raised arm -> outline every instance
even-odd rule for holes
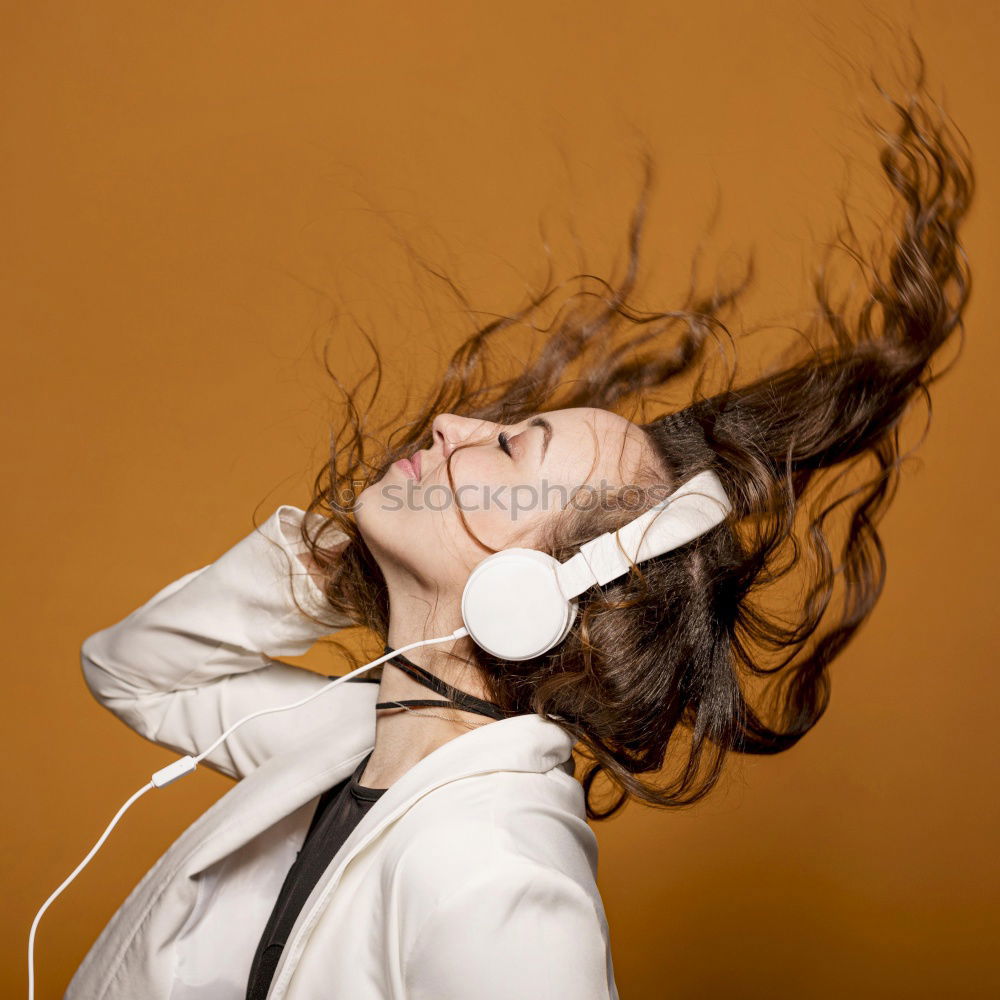
[[[265,522],[212,563],[173,581],[121,621],[86,638],[81,646],[81,665],[88,688],[102,705],[147,740],[182,754],[199,754],[237,720],[256,710],[299,700],[330,681],[326,676],[272,658],[278,655],[301,655],[319,639],[353,623],[329,610],[309,570],[311,566],[297,531],[305,512],[291,505],[281,505]],[[202,762],[238,780],[270,758],[308,739],[320,728],[365,723],[372,704],[369,684],[346,682],[301,707],[267,715],[244,724]],[[300,604],[328,624],[320,626],[301,613],[293,601],[292,586]]]

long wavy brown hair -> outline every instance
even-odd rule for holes
[[[911,37],[916,67],[899,101],[874,82],[894,121],[890,130],[863,116],[880,141],[879,161],[893,198],[880,238],[865,252],[841,195],[844,218],[814,274],[813,289],[817,305],[794,350],[758,377],[740,382],[735,362],[720,379],[715,361],[738,346],[724,319],[753,279],[753,255],[740,281],[702,294],[693,275],[683,304],[654,313],[634,307],[643,227],[654,172],[650,155],[642,157],[643,183],[629,225],[627,265],[620,282],[581,272],[553,286],[551,259],[545,287],[516,310],[477,327],[455,350],[435,392],[413,415],[405,409],[377,423],[373,416],[383,377],[380,353],[362,382],[346,389],[325,361],[345,411],[332,430],[330,456],[315,479],[302,537],[323,577],[329,607],[386,641],[389,609],[383,575],[354,522],[349,500],[384,475],[392,462],[432,445],[431,420],[443,411],[508,425],[549,410],[581,406],[611,409],[643,426],[661,464],[649,473],[668,489],[705,469],[716,470],[735,506],[726,522],[678,550],[635,566],[627,575],[583,595],[573,632],[556,650],[527,662],[503,662],[476,647],[473,657],[491,699],[508,712],[538,712],[572,733],[590,820],[608,818],[631,797],[657,807],[684,806],[700,799],[718,782],[726,753],[773,754],[789,749],[817,723],[830,701],[829,667],[873,610],[886,578],[886,557],[877,527],[900,482],[900,424],[913,403],[923,399],[930,419],[931,361],[950,339],[960,353],[971,279],[957,230],[973,199],[974,177],[964,138],[926,90],[923,56]],[[587,540],[636,516],[634,505],[583,510],[571,505],[551,521],[541,549],[566,560]],[[833,299],[830,260],[839,251],[857,266],[863,287],[860,302]],[[506,378],[505,338],[519,325],[535,332],[532,354]],[[546,326],[534,319],[568,284],[579,283]],[[425,264],[476,322],[480,319],[454,281]],[[593,782],[603,773],[611,785],[611,802],[598,809]]]

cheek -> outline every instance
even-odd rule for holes
[[[467,523],[477,539],[495,549],[500,550],[514,546],[533,547],[531,540],[538,522],[545,516],[537,509],[537,504],[527,492],[519,496],[508,489],[502,493],[491,493],[488,500],[484,497],[479,509],[465,511]],[[474,546],[482,559],[488,553],[478,546]],[[462,530],[456,516],[456,528]]]

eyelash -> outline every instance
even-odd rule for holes
[[[501,432],[498,436],[499,446],[508,456],[513,457],[512,454],[509,443],[507,432]]]

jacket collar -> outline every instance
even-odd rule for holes
[[[206,824],[199,832],[199,843],[185,867],[191,877],[245,845],[250,840],[351,773],[361,758],[374,748],[377,685],[364,685],[370,692],[371,708],[352,719],[332,719],[330,732],[321,733],[290,752],[272,758],[234,786],[205,816]],[[365,842],[425,794],[450,781],[493,771],[545,771],[558,765],[568,770],[574,739],[561,726],[533,713],[489,722],[448,741],[417,762],[385,791],[350,835],[338,853],[338,863],[345,861]]]
[[[500,719],[469,731],[437,748],[404,773],[372,806],[348,837],[310,894],[290,931],[274,974],[268,996],[272,1000],[284,998],[292,974],[324,909],[350,860],[425,794],[449,782],[478,774],[501,771],[542,772],[558,766],[566,767],[571,755],[574,740],[556,723],[531,714]]]

